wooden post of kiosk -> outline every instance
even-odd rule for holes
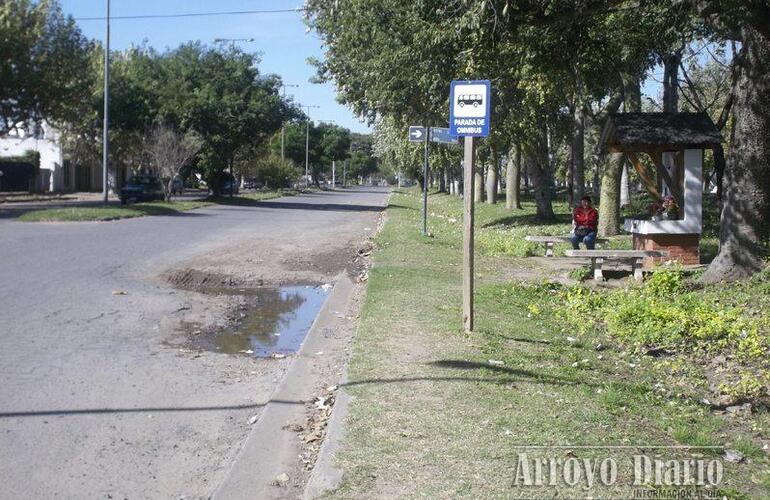
[[[463,324],[466,332],[473,332],[474,322],[474,306],[473,302],[474,282],[474,158],[474,138],[467,135],[464,139],[464,205],[463,228],[463,269],[462,273],[463,279]]]

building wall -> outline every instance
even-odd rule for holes
[[[645,258],[645,266],[650,267],[665,261],[673,261],[681,263],[683,265],[696,265],[700,264],[699,244],[700,234],[644,234],[634,233],[633,238],[634,250],[659,251],[667,251],[669,256],[661,258]]]
[[[22,156],[29,151],[37,151],[40,155],[40,175],[38,176],[36,188],[41,191],[59,191],[64,189],[63,168],[63,153],[57,132],[47,124],[43,124],[42,137],[26,134],[22,132],[0,138],[0,157],[15,157]]]

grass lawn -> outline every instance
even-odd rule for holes
[[[764,409],[746,419],[714,411],[697,400],[681,395],[659,358],[641,355],[596,328],[568,328],[554,316],[561,301],[559,287],[542,281],[553,272],[540,258],[525,258],[543,251],[521,240],[524,234],[567,233],[569,217],[566,205],[557,203],[558,223],[540,226],[533,220],[534,204],[526,203],[523,211],[506,212],[503,205],[477,205],[477,263],[476,332],[464,334],[461,323],[461,201],[453,196],[433,194],[429,200],[429,230],[433,237],[420,236],[420,199],[415,189],[393,193],[383,231],[379,234],[360,326],[354,341],[346,388],[353,398],[345,424],[345,435],[337,460],[345,472],[340,488],[328,495],[337,498],[401,497],[450,498],[630,498],[639,487],[649,492],[653,486],[632,486],[632,455],[641,454],[664,459],[720,459],[725,475],[720,485],[708,491],[732,498],[770,497],[770,465],[761,445],[770,441],[770,416]],[[596,478],[589,489],[584,479],[571,489],[561,481],[540,486],[513,485],[521,452],[529,458],[617,460],[618,476],[613,486],[604,486]],[[740,451],[745,456],[740,464],[722,460],[723,447]]]
[[[178,215],[186,211],[210,205],[211,202],[201,200],[199,201],[149,202],[120,206],[73,207],[46,209],[28,212],[21,215],[18,220],[26,222],[62,222],[85,221],[105,221],[154,215]]]
[[[178,215],[183,212],[211,205],[220,204],[250,205],[262,200],[266,200],[286,196],[293,196],[301,192],[291,189],[279,190],[260,191],[238,195],[231,198],[227,196],[209,197],[205,199],[188,201],[158,202],[147,202],[121,206],[101,206],[46,209],[28,212],[20,216],[18,220],[26,222],[62,222],[85,221],[106,221],[146,216],[169,215]]]

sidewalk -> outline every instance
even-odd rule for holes
[[[377,241],[377,249],[359,330],[355,339],[344,391],[352,397],[341,443],[333,461],[344,473],[332,498],[386,498],[403,497],[458,498],[628,498],[640,492],[663,494],[662,489],[632,485],[632,456],[642,454],[667,460],[720,460],[725,475],[718,487],[698,491],[733,498],[761,497],[770,493],[768,459],[752,441],[751,428],[745,423],[714,414],[697,402],[670,396],[656,389],[664,374],[653,356],[633,356],[616,343],[596,334],[578,335],[563,328],[542,303],[554,290],[538,282],[560,271],[541,267],[534,258],[492,257],[480,249],[477,254],[476,332],[463,334],[461,323],[461,202],[457,198],[434,194],[429,200],[429,230],[436,236],[427,239],[419,234],[420,204],[414,190],[393,194],[385,226]],[[559,474],[552,484],[524,485],[522,454],[527,455],[532,476],[536,457],[557,462],[612,459],[618,466],[616,482],[605,486],[595,477],[588,487],[585,474],[577,485],[569,488]],[[528,213],[506,212],[503,206],[478,205],[477,227],[489,227],[495,220],[514,217],[526,222]],[[724,460],[722,445],[738,446],[746,456],[739,464]],[[757,425],[764,429],[768,417],[757,416]],[[514,276],[531,276],[528,284]]]

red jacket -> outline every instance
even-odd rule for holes
[[[596,209],[592,207],[586,208],[580,206],[574,209],[573,219],[577,227],[584,226],[590,227],[593,231],[597,230],[598,217],[599,215]]]

